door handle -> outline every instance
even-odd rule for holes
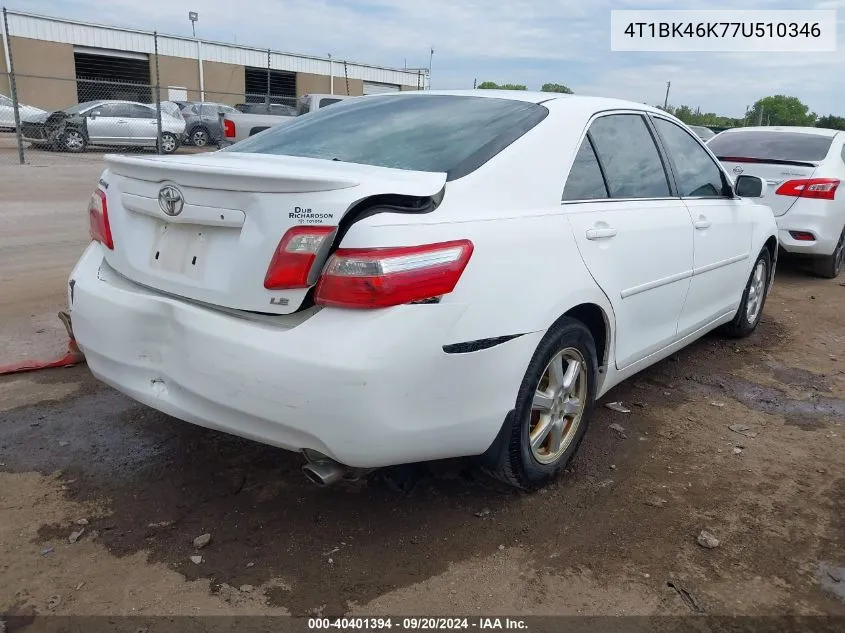
[[[118,123],[121,124],[126,124],[129,123],[125,120],[118,120]]]
[[[694,225],[697,230],[705,230],[711,226],[711,222],[704,216],[700,216],[699,220],[695,221]]]
[[[588,229],[586,232],[586,239],[591,240],[606,239],[611,238],[617,235],[617,230],[613,228],[596,228],[592,229]]]

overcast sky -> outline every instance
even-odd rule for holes
[[[189,10],[199,11],[198,37],[237,43],[398,67],[427,67],[430,47],[435,49],[432,70],[433,89],[471,88],[474,80],[524,84],[535,90],[548,81],[565,83],[577,93],[619,97],[652,104],[662,103],[667,81],[672,81],[670,101],[732,116],[743,116],[746,107],[762,96],[781,93],[797,96],[820,114],[834,113],[845,117],[845,0],[276,0],[9,0],[6,5],[11,9],[190,36]],[[610,9],[682,9],[838,9],[838,53],[783,53],[635,53],[610,51]]]

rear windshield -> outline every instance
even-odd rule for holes
[[[717,157],[737,157],[784,161],[820,161],[825,158],[830,148],[833,137],[807,133],[747,131],[748,132],[727,132],[716,136],[706,144]]]
[[[299,117],[289,124],[272,128],[227,148],[222,151],[284,155],[324,159],[409,170],[447,173],[450,180],[463,176],[477,168],[540,122],[549,113],[546,108],[537,104],[507,99],[451,95],[390,95],[350,99]]]

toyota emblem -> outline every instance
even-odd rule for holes
[[[736,174],[738,175],[742,173],[743,172],[743,168],[740,166],[735,166],[732,171]]]
[[[184,199],[182,194],[176,187],[170,186],[165,186],[160,191],[158,195],[159,206],[164,213],[169,216],[176,216],[180,214],[183,209],[184,203]]]

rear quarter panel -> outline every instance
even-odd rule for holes
[[[467,305],[463,316],[451,334],[452,343],[509,335],[545,331],[565,312],[581,303],[592,303],[601,307],[613,332],[613,313],[611,305],[586,268],[580,256],[561,199],[564,182],[575,156],[577,144],[592,112],[575,108],[556,108],[554,102],[545,120],[473,173],[446,184],[443,202],[434,212],[422,215],[383,213],[356,222],[343,239],[342,247],[354,247],[410,245],[458,239],[471,239],[474,245],[473,255],[455,291],[442,299],[444,303],[458,302]]]

